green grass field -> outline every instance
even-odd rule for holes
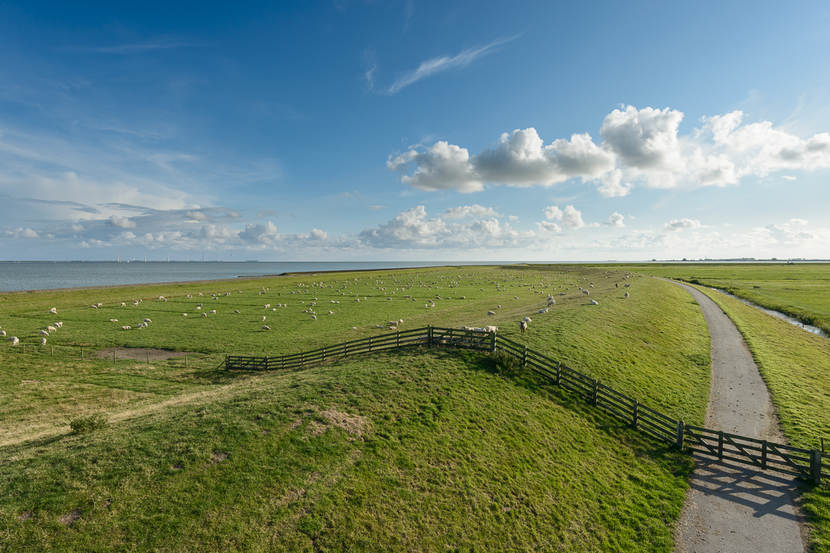
[[[266,279],[3,295],[0,299],[0,325],[28,348],[4,346],[0,352],[0,461],[0,548],[11,551],[174,550],[178,551],[337,550],[456,550],[671,551],[671,529],[682,505],[690,461],[660,449],[575,400],[478,354],[413,350],[355,359],[298,372],[255,375],[226,373],[218,367],[224,353],[289,353],[381,332],[387,321],[403,319],[402,328],[496,324],[503,332],[674,416],[701,423],[708,394],[708,334],[697,306],[685,292],[668,283],[611,270],[554,266],[530,268],[451,268],[290,276]],[[90,358],[93,350],[115,345],[192,351],[189,357],[155,361]],[[110,423],[86,434],[71,434],[69,420],[101,412]],[[39,347],[39,330],[57,319],[65,323]],[[534,319],[527,334],[519,337],[517,321],[527,314]],[[121,330],[146,318],[153,319],[148,328]],[[587,288],[600,305],[591,305],[577,287]],[[542,314],[549,293],[557,303]],[[630,283],[631,298],[624,298],[622,284]]]
[[[640,273],[679,279],[721,289],[765,307],[785,313],[806,323],[821,328],[830,334],[830,265],[813,263],[777,264],[695,264],[651,264],[628,267]]]

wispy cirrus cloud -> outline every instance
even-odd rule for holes
[[[202,44],[171,37],[158,37],[158,38],[142,41],[108,45],[102,46],[69,46],[65,49],[82,52],[122,55],[136,54],[153,51],[197,47],[202,46]]]
[[[385,89],[385,93],[392,95],[423,79],[445,71],[466,67],[478,59],[494,52],[498,47],[517,39],[518,35],[498,39],[483,46],[475,48],[466,49],[453,56],[443,56],[429,59],[421,62],[417,68],[406,72],[399,76],[389,87]]]

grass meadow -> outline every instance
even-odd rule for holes
[[[806,323],[821,328],[830,335],[830,264],[820,263],[802,263],[786,264],[782,263],[676,264],[653,264],[637,266],[635,270],[642,273],[678,279],[707,286],[723,289],[734,295],[751,301],[764,307],[785,313]]]
[[[650,405],[694,423],[703,421],[709,385],[709,337],[700,311],[687,293],[669,283],[606,268],[551,267],[468,267],[306,275],[228,281],[9,294],[0,295],[0,326],[27,347],[0,347],[0,551],[239,551],[432,550],[671,551],[673,525],[682,507],[691,461],[650,441],[494,356],[419,348],[352,359],[301,371],[263,374],[228,373],[219,367],[224,353],[289,353],[382,332],[388,321],[404,319],[401,328],[494,324],[505,334],[589,374]],[[111,360],[92,353],[113,346],[188,351],[188,358]],[[40,330],[56,320],[65,323],[40,346]],[[527,333],[520,337],[517,322],[525,315],[533,318]],[[542,314],[548,294],[557,302]],[[147,328],[134,328],[146,318],[153,320]],[[90,424],[95,415],[107,424]]]

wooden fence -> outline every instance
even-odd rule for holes
[[[357,355],[420,345],[460,348],[491,352],[501,351],[519,361],[521,365],[547,378],[553,383],[582,397],[588,402],[650,437],[706,458],[752,466],[762,470],[778,472],[809,479],[818,484],[822,476],[830,476],[830,455],[820,450],[811,450],[686,424],[681,420],[670,417],[564,364],[501,335],[484,331],[429,326],[421,328],[384,334],[289,355],[257,357],[227,355],[224,366],[229,370],[267,370],[300,368]]]

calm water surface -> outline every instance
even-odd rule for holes
[[[225,279],[240,277],[275,275],[287,272],[305,272],[343,270],[362,270],[407,267],[422,267],[444,265],[470,265],[493,264],[472,262],[461,263],[435,262],[417,262],[391,261],[387,262],[145,262],[120,263],[114,262],[0,262],[0,291],[12,291],[85,287],[187,281]]]

